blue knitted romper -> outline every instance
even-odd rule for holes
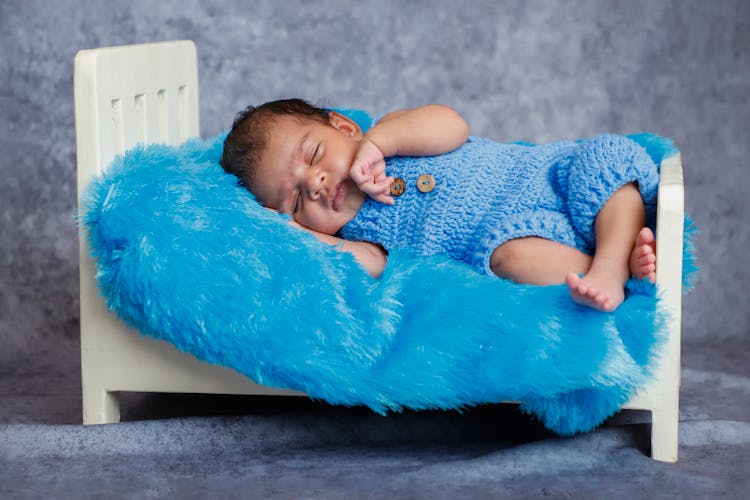
[[[481,273],[490,274],[490,257],[495,248],[511,239],[529,236],[537,236],[564,244],[592,255],[595,247],[594,220],[601,208],[614,192],[627,183],[636,181],[646,207],[647,221],[653,221],[658,183],[658,168],[641,146],[624,136],[604,135],[581,141],[570,141],[539,145],[504,144],[478,137],[470,137],[464,145],[450,153],[429,157],[393,157],[386,160],[386,174],[404,180],[405,189],[392,206],[367,198],[356,216],[336,234],[347,240],[376,242],[388,250],[407,248],[421,255],[448,254],[451,258],[468,263]],[[424,173],[435,178],[434,188],[427,193],[417,189],[417,179]]]

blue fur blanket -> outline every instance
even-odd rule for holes
[[[564,285],[543,287],[516,284],[474,272],[469,266],[439,257],[416,257],[402,251],[391,252],[383,277],[372,280],[351,257],[286,224],[281,216],[261,207],[218,165],[224,134],[205,140],[193,140],[177,148],[160,145],[135,148],[119,158],[88,188],[80,223],[87,232],[91,254],[98,266],[97,281],[110,309],[143,333],[165,340],[207,362],[233,368],[261,384],[303,391],[313,398],[344,405],[366,405],[380,413],[403,409],[460,408],[481,403],[518,400],[523,410],[534,414],[550,429],[564,435],[592,429],[616,411],[650,380],[665,333],[666,312],[660,309],[655,287],[645,282],[630,282],[626,301],[613,313],[602,313],[573,304]],[[669,142],[649,135],[640,138],[656,161],[673,150]]]

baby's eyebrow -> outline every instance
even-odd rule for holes
[[[307,141],[311,133],[310,131],[307,131],[302,137],[297,145],[296,149],[291,159],[292,163],[291,167],[294,168],[294,163],[295,159],[302,158],[304,145]]]
[[[297,160],[303,156],[304,145],[307,141],[311,133],[310,131],[307,131],[301,138],[292,153],[289,164],[287,168],[290,175],[292,178],[297,164]],[[284,194],[284,186],[282,182],[279,198],[280,202],[279,204],[280,210],[283,210],[285,204],[289,198],[286,192]]]

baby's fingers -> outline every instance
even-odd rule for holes
[[[388,176],[377,182],[384,185],[387,192],[390,191],[390,187],[393,182],[394,182],[395,178],[395,177],[391,176]]]
[[[394,179],[393,177],[388,177],[383,180],[379,182],[369,185],[373,188],[371,193],[368,193],[372,198],[379,202],[391,205],[395,203],[394,198],[390,194],[390,187]]]
[[[366,183],[371,182],[372,178],[370,174],[369,169],[363,164],[356,164],[351,167],[350,172],[350,176],[355,183],[362,185]]]
[[[374,164],[370,167],[370,171],[371,175],[375,178],[377,178],[385,173],[386,169],[386,165],[384,161],[382,160],[381,160]]]
[[[382,193],[379,193],[374,195],[370,195],[374,200],[388,205],[392,205],[396,202],[395,201],[390,195],[380,192]]]
[[[373,195],[382,192],[382,187],[371,181],[362,184],[358,186],[361,191],[368,195]]]
[[[388,182],[389,184],[393,181],[393,177],[387,177],[384,171],[374,176],[373,182],[378,184],[381,183]]]

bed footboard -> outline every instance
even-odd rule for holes
[[[676,154],[664,160],[661,164],[657,211],[657,280],[662,296],[662,303],[670,312],[668,343],[664,349],[655,381],[644,391],[639,394],[622,408],[626,409],[643,409],[652,411],[651,455],[654,459],[667,462],[676,462],[678,457],[678,436],[680,368],[682,272],[684,224],[684,192],[683,173],[680,154]]]

